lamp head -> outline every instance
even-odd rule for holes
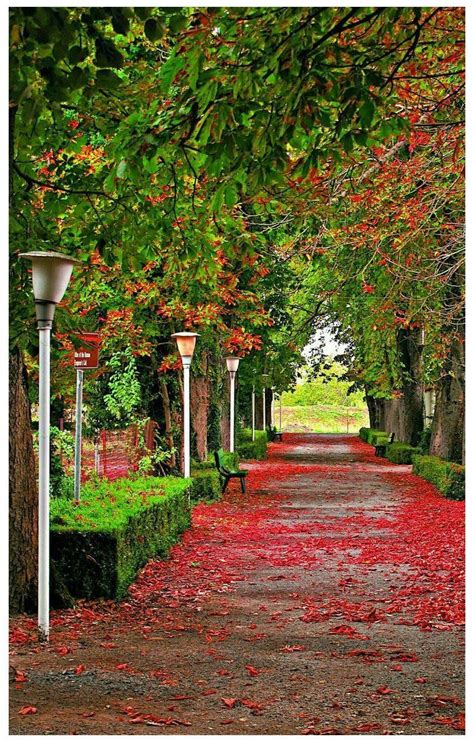
[[[38,328],[50,327],[54,316],[55,307],[61,300],[65,292],[71,276],[74,265],[81,261],[56,252],[37,252],[20,253],[20,257],[32,260],[32,269],[33,291],[35,299]]]
[[[231,374],[235,374],[237,372],[239,364],[240,359],[238,357],[234,356],[229,356],[225,358],[226,362],[227,368]]]
[[[199,337],[199,334],[191,332],[184,331],[182,332],[175,333],[170,336],[176,340],[178,348],[182,361],[183,365],[190,365],[194,351],[197,337]]]

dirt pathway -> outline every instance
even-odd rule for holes
[[[394,466],[371,455],[374,448],[348,436],[286,435],[283,443],[271,444],[268,461],[250,464],[248,496],[242,496],[234,484],[223,501],[194,509],[193,525],[167,561],[148,564],[130,591],[130,599],[118,606],[110,602],[81,604],[73,611],[54,611],[50,645],[43,649],[34,642],[34,620],[24,617],[13,621],[10,696],[12,734],[375,734],[463,734],[463,503],[445,501],[431,486],[410,473],[410,467]]]

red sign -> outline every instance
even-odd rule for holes
[[[83,333],[78,337],[81,341],[81,347],[74,349],[74,367],[81,369],[94,369],[98,367],[99,363],[99,355],[100,337],[98,333]]]

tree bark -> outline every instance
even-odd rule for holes
[[[440,382],[436,389],[436,398],[430,445],[430,455],[438,456],[449,461],[464,463],[464,345],[458,338],[453,338],[451,345],[450,354],[444,366]]]
[[[191,409],[191,418],[192,426],[196,436],[196,445],[197,455],[200,461],[204,461],[207,457],[208,450],[207,443],[207,428],[210,392],[209,387],[209,380],[203,377],[192,378]]]
[[[445,332],[451,339],[449,353],[443,365],[440,381],[436,388],[436,397],[435,408],[430,445],[430,454],[435,455],[447,460],[464,463],[464,415],[465,393],[464,304],[464,286],[465,282],[464,267],[460,265],[454,272],[450,281],[445,301],[447,311],[451,317],[451,324],[445,326]]]
[[[22,355],[18,349],[10,355],[9,372],[9,545],[10,550],[9,575],[10,613],[33,609],[36,602],[38,534],[37,529],[38,499],[35,462],[31,429],[31,418],[27,384],[27,374]]]
[[[167,444],[171,450],[174,446],[174,440],[172,432],[171,405],[168,391],[166,383],[160,374],[159,379],[160,391],[162,399],[165,424],[165,436]],[[170,458],[170,465],[173,470],[176,466],[176,456],[174,452]]]
[[[386,432],[394,432],[397,439],[412,445],[417,445],[420,434],[423,430],[424,425],[423,408],[422,368],[421,349],[421,329],[414,329],[400,328],[397,332],[397,347],[402,367],[402,396],[393,402],[398,402],[394,407],[398,412],[399,418],[398,427],[399,425],[398,436],[396,430],[391,430]]]

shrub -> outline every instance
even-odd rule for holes
[[[417,455],[413,457],[413,473],[414,473],[430,482],[445,496],[449,499],[458,500],[465,500],[465,467],[455,463],[446,461],[434,456],[429,456]]]
[[[171,546],[177,541],[179,536],[190,524],[189,498],[192,490],[191,480],[174,477],[143,477],[134,479],[119,479],[112,482],[102,481],[97,485],[84,485],[80,506],[61,497],[51,501],[51,558],[60,577],[72,596],[90,599],[99,597],[120,599],[125,595],[137,572],[150,558],[167,555]]]
[[[375,446],[384,443],[388,443],[389,437],[388,433],[384,431],[369,428],[367,435],[367,442],[370,444]]]
[[[202,500],[211,501],[218,500],[221,496],[221,484],[219,475],[215,467],[211,467],[198,469],[192,469],[192,479],[191,502],[197,502]]]
[[[401,442],[394,442],[386,446],[385,455],[387,459],[394,463],[401,464],[411,464],[413,456],[420,453],[420,448],[413,447],[408,444]]]
[[[255,441],[252,441],[252,431],[249,429],[242,429],[239,433],[237,445],[237,451],[241,459],[254,459],[261,460],[267,457],[267,431],[255,430]]]
[[[428,454],[430,446],[431,434],[431,429],[432,428],[428,427],[421,431],[418,438],[417,444],[420,450],[420,453],[424,454]]]
[[[205,461],[192,461],[192,470],[196,471],[205,470],[215,470],[216,468],[214,456],[214,452],[211,452]],[[238,453],[225,451],[224,454],[224,465],[229,469],[238,469],[240,458]]]
[[[361,427],[359,430],[359,436],[364,442],[368,442],[368,437],[369,431],[370,429],[366,427]]]

